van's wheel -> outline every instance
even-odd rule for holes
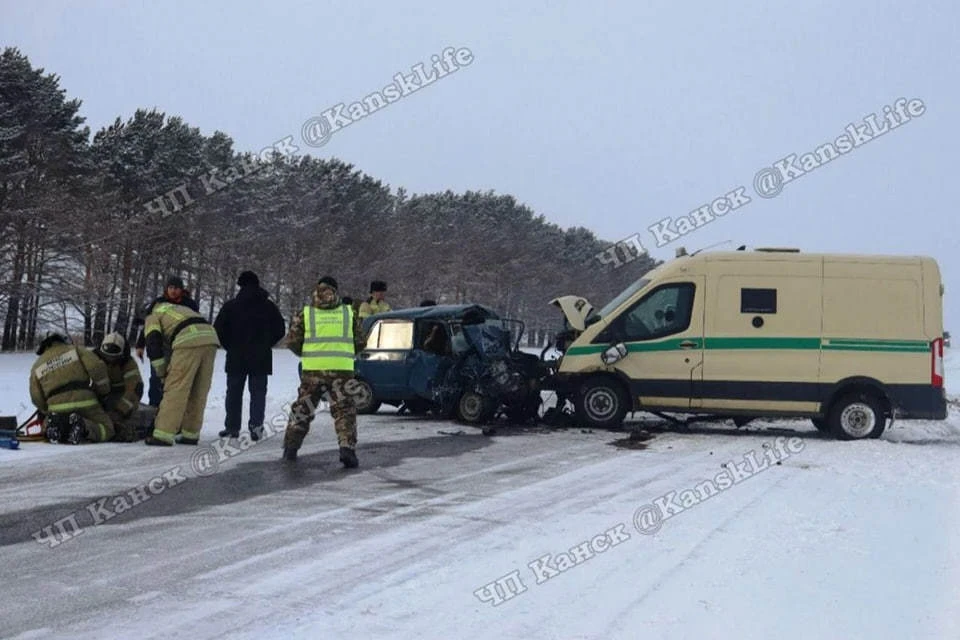
[[[886,415],[878,398],[867,392],[855,392],[843,396],[833,404],[827,418],[827,424],[831,432],[838,440],[855,440],[880,437],[886,425]]]
[[[811,421],[818,431],[824,433],[829,433],[830,429],[828,424],[826,420],[821,418],[812,418]]]
[[[381,402],[376,400],[371,386],[364,380],[356,380],[355,390],[353,394],[354,401],[356,408],[357,414],[372,414],[376,413],[381,405]]]
[[[613,379],[603,376],[590,377],[581,384],[575,396],[576,416],[589,427],[605,429],[619,427],[622,423],[628,411],[628,399],[623,390],[622,385]]]
[[[459,420],[467,424],[475,425],[484,424],[492,419],[496,411],[497,407],[493,401],[489,398],[473,391],[464,391],[458,399],[456,406],[456,415]]]

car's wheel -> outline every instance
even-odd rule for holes
[[[840,440],[853,440],[879,437],[886,425],[886,416],[879,400],[872,394],[865,392],[854,392],[846,395],[838,399],[832,406],[827,419],[827,423],[831,433]]]
[[[629,409],[627,396],[621,384],[609,377],[597,376],[588,379],[581,384],[575,398],[576,413],[579,420],[591,427],[600,428],[613,428],[621,425]]]
[[[381,405],[380,401],[376,400],[374,393],[369,383],[364,380],[357,380],[354,389],[353,395],[356,408],[358,414],[373,414],[377,412]]]
[[[492,419],[497,408],[494,402],[489,398],[472,391],[465,391],[461,395],[457,402],[456,409],[456,415],[459,420],[468,424],[482,424]]]
[[[812,418],[811,421],[818,431],[825,433],[829,433],[830,431],[829,426],[826,420],[821,418]]]

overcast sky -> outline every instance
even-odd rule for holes
[[[0,46],[17,46],[37,65],[60,75],[69,96],[83,99],[82,113],[93,131],[144,106],[178,115],[207,134],[219,129],[233,137],[239,150],[256,151],[290,135],[303,154],[341,158],[374,177],[412,192],[487,190],[510,194],[564,228],[582,224],[611,242],[637,233],[654,258],[667,259],[683,244],[690,251],[727,240],[735,246],[794,246],[810,252],[929,254],[939,260],[946,286],[946,328],[960,335],[960,180],[956,177],[960,104],[960,4],[952,0],[916,4],[884,1],[728,2],[476,2],[274,1],[57,2],[0,0]],[[813,152],[874,112],[879,122],[898,98],[921,100],[923,113],[785,184],[778,197],[760,198],[753,187],[756,173],[793,153]],[[358,101],[424,62],[426,72],[447,47],[468,49],[469,63],[332,134],[325,146],[309,147],[300,134],[305,122],[337,104]],[[749,202],[659,249],[650,227],[665,218],[677,218],[742,186]]]

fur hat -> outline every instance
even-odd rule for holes
[[[165,287],[173,286],[182,289],[186,288],[183,279],[178,276],[171,276],[166,280]]]
[[[338,283],[332,276],[326,275],[319,279],[318,285],[324,285],[336,290],[338,289]]]
[[[237,285],[241,287],[250,286],[259,286],[260,282],[258,276],[253,271],[244,271],[238,276]]]
[[[375,280],[370,283],[370,292],[387,292],[387,285],[385,281]]]

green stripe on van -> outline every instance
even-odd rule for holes
[[[688,349],[699,349],[703,341],[703,348],[710,350],[816,350],[820,349],[832,351],[858,351],[924,353],[929,352],[930,347],[928,342],[923,340],[904,340],[841,338],[759,337],[715,337],[702,340],[692,338],[670,339],[653,342],[641,342],[625,343],[629,352],[650,352],[682,350],[681,343],[687,344],[694,343]],[[585,355],[604,352],[608,345],[599,344],[571,347],[566,353],[570,355]]]
[[[705,349],[737,350],[748,349],[777,349],[800,350],[814,350],[819,348],[821,343],[820,338],[763,337],[715,337],[705,339]]]

